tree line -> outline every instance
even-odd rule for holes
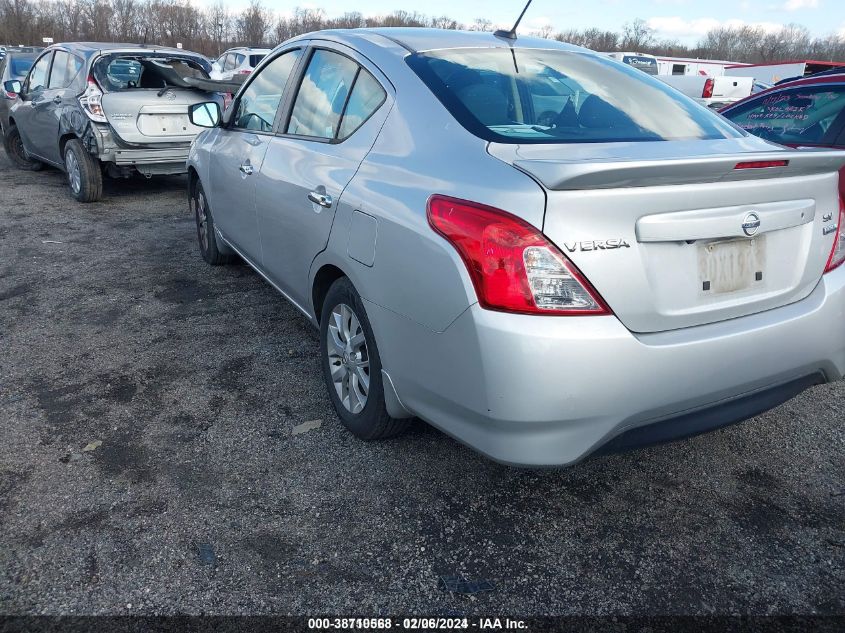
[[[490,31],[495,27],[490,20],[481,17],[470,24],[463,24],[446,16],[429,16],[416,12],[398,11],[382,16],[367,16],[355,11],[331,18],[321,9],[297,8],[289,15],[276,15],[258,0],[254,0],[242,11],[232,11],[223,1],[202,9],[188,0],[0,0],[0,43],[32,45],[41,43],[43,37],[52,37],[56,41],[114,41],[175,46],[179,42],[186,49],[213,56],[230,47],[242,45],[271,47],[293,36],[322,29],[388,26],[425,27]],[[617,32],[593,28],[558,31],[547,25],[533,35],[577,44],[599,51],[633,51],[663,55],[730,60],[753,63],[806,58],[845,62],[845,37],[834,35],[814,38],[805,27],[793,24],[774,31],[752,26],[724,27],[711,30],[695,45],[687,45],[675,40],[659,38],[644,20],[633,20]]]

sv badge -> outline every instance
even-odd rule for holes
[[[630,244],[623,239],[619,238],[604,240],[595,240],[576,242],[564,242],[564,247],[571,253],[579,251],[612,250],[622,248],[630,248]]]

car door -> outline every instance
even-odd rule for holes
[[[298,305],[308,306],[309,270],[314,257],[326,246],[341,194],[375,141],[389,110],[388,81],[377,68],[345,46],[323,43],[309,50],[308,62],[304,64],[296,94],[292,97],[290,109],[280,127],[281,133],[270,141],[262,171],[257,180],[256,207],[260,230],[265,273]]]
[[[255,74],[239,93],[228,125],[218,130],[209,170],[210,181],[204,185],[209,193],[216,224],[225,237],[237,247],[251,262],[261,265],[261,247],[255,213],[254,199],[257,180],[274,127],[288,80],[300,58],[302,47],[284,50],[259,72]]]
[[[40,57],[32,67],[23,85],[21,99],[16,105],[14,115],[15,122],[20,133],[23,144],[29,154],[40,157],[44,155],[43,149],[44,137],[43,131],[39,130],[37,123],[45,105],[43,94],[47,89],[50,66],[54,53],[50,51]]]
[[[50,162],[62,164],[64,160],[60,152],[59,142],[60,134],[60,116],[69,99],[73,99],[78,91],[75,80],[83,66],[83,61],[70,53],[62,50],[57,50],[54,55],[49,77],[47,89],[39,97],[41,105],[34,107],[34,121],[39,133],[39,145],[41,149],[40,155]]]

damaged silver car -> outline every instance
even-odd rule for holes
[[[139,172],[145,177],[186,173],[186,161],[192,140],[202,130],[189,122],[188,109],[192,104],[218,99],[216,85],[207,80],[211,65],[200,55],[177,49],[123,44],[67,43],[47,48],[35,62],[25,79],[5,82],[4,90],[17,95],[4,130],[4,147],[12,162],[21,169],[37,170],[48,164],[66,171],[72,195],[80,202],[91,202],[101,198],[103,175],[122,179]]]

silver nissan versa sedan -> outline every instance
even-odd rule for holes
[[[754,137],[636,69],[581,48],[546,40],[424,29],[376,29],[313,33],[285,42],[263,60],[222,116],[216,103],[191,105],[192,122],[210,128],[195,139],[188,159],[191,197],[202,255],[210,265],[242,257],[319,327],[323,372],[335,410],[348,429],[365,440],[399,433],[415,415],[500,462],[524,465],[568,465],[588,455],[692,435],[754,416],[817,384],[839,380],[845,372],[845,213],[836,185],[845,152],[789,150]]]

